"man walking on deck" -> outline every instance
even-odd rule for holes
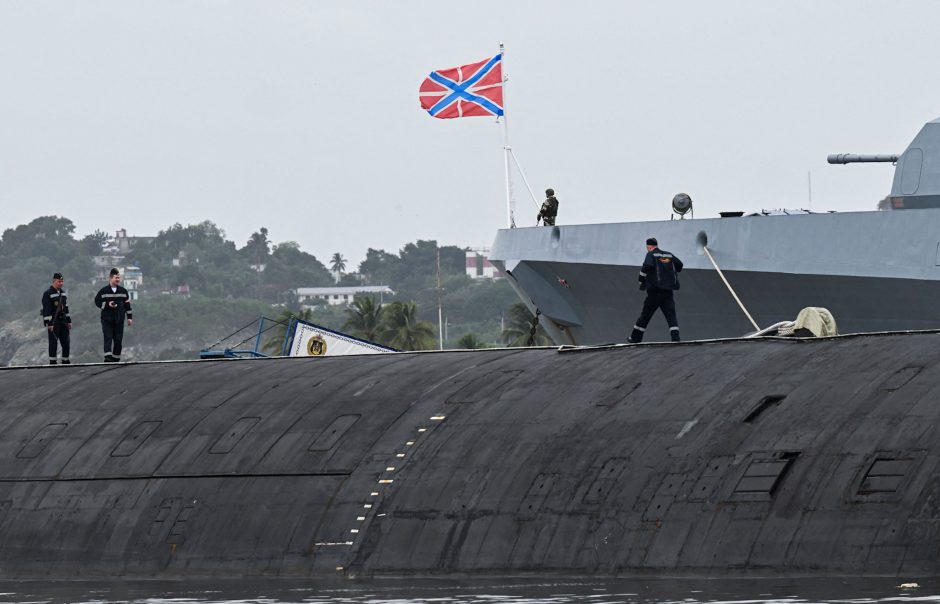
[[[646,239],[647,254],[639,274],[640,289],[648,292],[642,311],[627,342],[634,343],[641,342],[648,324],[657,309],[661,309],[669,326],[672,342],[679,342],[680,338],[673,292],[679,288],[678,274],[683,268],[682,261],[669,252],[659,249],[656,238]]]
[[[101,289],[95,296],[95,305],[101,309],[101,319],[104,343],[104,362],[119,362],[122,349],[124,322],[125,318],[129,327],[133,324],[131,304],[128,291],[120,285],[121,276],[116,268],[110,269],[109,284]]]
[[[61,363],[65,365],[70,364],[70,332],[72,324],[67,303],[67,298],[63,288],[64,280],[61,273],[56,272],[53,276],[51,286],[42,295],[42,309],[43,321],[48,333],[48,357],[50,366],[57,364],[57,348],[61,343],[62,357]]]

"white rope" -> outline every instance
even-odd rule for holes
[[[706,246],[703,246],[703,249],[716,270],[719,276],[729,291],[756,331],[760,331],[759,327],[747,310],[727,280]]]

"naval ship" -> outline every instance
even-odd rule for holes
[[[684,262],[677,302],[683,339],[739,337],[782,320],[793,319],[804,306],[829,308],[843,333],[934,329],[940,327],[940,175],[940,121],[927,122],[902,155],[829,155],[831,164],[890,162],[896,165],[891,192],[874,210],[842,213],[728,212],[719,218],[575,225],[503,229],[497,235],[489,257],[558,345],[584,345],[625,342],[642,305],[644,293],[638,290],[638,266],[646,254],[645,239],[653,235]],[[667,326],[659,312],[647,328],[646,341],[668,340]],[[692,207],[689,197],[677,194],[672,210],[683,216]],[[718,274],[719,267],[751,316],[752,324]]]

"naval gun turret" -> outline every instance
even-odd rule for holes
[[[826,160],[831,164],[870,163],[891,163],[896,165],[892,187],[884,205],[885,209],[911,209],[940,208],[940,118],[925,124],[901,156],[888,154],[878,155],[832,154]]]

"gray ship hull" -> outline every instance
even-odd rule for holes
[[[686,265],[676,297],[681,331],[685,339],[736,337],[754,330],[701,249],[704,242],[760,327],[795,318],[802,308],[814,305],[830,309],[842,333],[940,328],[940,209],[899,212],[871,212],[587,225],[500,230],[490,258],[533,312],[538,308],[543,318],[541,322],[556,343],[584,345],[625,341],[640,311],[645,294],[638,289],[639,264],[645,254],[645,237],[657,236],[662,247],[678,255]],[[668,340],[668,332],[661,314],[650,325],[647,340]]]

